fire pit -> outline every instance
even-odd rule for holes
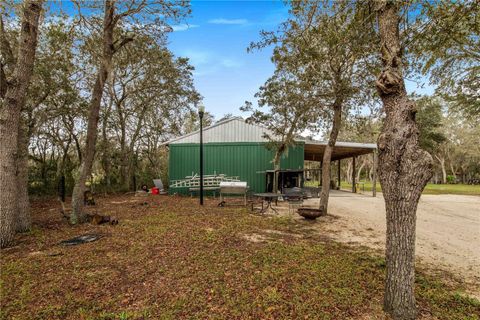
[[[323,211],[319,209],[315,208],[299,208],[298,210],[298,214],[308,220],[314,220],[319,217],[323,215]]]

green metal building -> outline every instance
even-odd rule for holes
[[[258,192],[265,192],[266,184],[265,176],[268,170],[273,170],[273,165],[272,161],[274,153],[266,148],[264,143],[250,142],[232,142],[228,143],[206,143],[204,146],[204,175],[223,174],[227,176],[238,176],[241,181],[246,181],[251,191]],[[199,144],[186,143],[182,144],[171,144],[169,152],[169,180],[179,180],[199,172]],[[287,154],[282,157],[281,162],[281,169],[293,169],[303,172],[304,154],[303,144],[300,144],[294,148],[290,148]],[[170,190],[174,192],[178,192],[181,190]]]
[[[204,149],[204,175],[217,175],[222,174],[233,177],[238,177],[240,181],[246,181],[250,191],[257,192],[270,191],[273,177],[273,165],[274,151],[267,149],[267,140],[263,137],[266,129],[260,126],[247,123],[240,116],[222,121],[204,129],[203,133]],[[169,141],[165,143],[169,149],[169,181],[181,180],[199,173],[199,132],[197,131]],[[303,180],[304,160],[321,160],[325,143],[299,139],[295,147],[290,147],[281,160],[281,172],[279,179],[291,186],[303,186]],[[359,149],[353,151],[355,155],[363,154],[372,152],[372,145],[356,144]],[[169,193],[188,193],[188,188],[170,186]],[[341,154],[345,158],[345,151],[341,146],[336,148],[332,160],[337,160],[334,155]],[[279,180],[279,185],[283,184]]]

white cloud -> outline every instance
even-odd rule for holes
[[[195,66],[203,65],[208,64],[213,60],[213,54],[207,51],[197,50],[193,50],[189,49],[184,51],[180,54],[181,56],[189,58],[191,63]]]
[[[191,64],[195,67],[195,71],[193,73],[195,77],[199,77],[211,75],[226,69],[231,70],[236,70],[244,66],[246,64],[242,61],[233,57],[229,57],[223,56],[219,53],[206,50],[198,49],[194,49],[190,48],[179,52],[179,56],[189,58]]]
[[[171,27],[173,30],[174,31],[186,31],[186,30],[199,27],[199,25],[189,24],[180,24],[176,25],[172,25]]]
[[[208,23],[215,24],[234,25],[243,25],[248,23],[248,20],[246,19],[234,19],[216,18],[218,19],[213,19],[208,21]]]
[[[237,60],[226,58],[221,60],[221,65],[227,68],[235,68],[240,67],[244,64],[243,63]]]

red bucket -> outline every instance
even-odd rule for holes
[[[152,188],[151,189],[151,193],[153,194],[157,194],[158,196],[159,192],[159,188],[155,187],[154,187]]]

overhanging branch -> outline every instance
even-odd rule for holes
[[[115,41],[115,42],[113,45],[113,52],[115,53],[117,52],[123,47],[130,42],[134,41],[134,37],[126,36],[128,37],[124,37],[120,40]]]

